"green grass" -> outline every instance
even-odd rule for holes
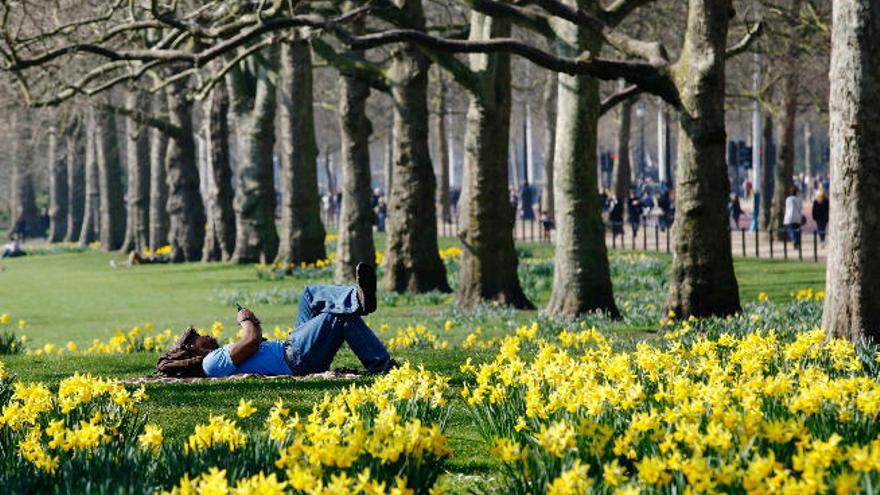
[[[254,267],[211,264],[153,265],[122,269],[110,268],[110,259],[121,260],[121,255],[93,252],[33,256],[3,261],[7,269],[0,273],[0,311],[27,320],[30,345],[37,346],[47,342],[63,344],[70,340],[86,347],[93,338],[108,339],[117,327],[125,329],[151,321],[157,329],[170,327],[176,333],[189,324],[208,328],[217,319],[232,327],[236,310],[223,302],[216,292],[236,290],[252,293],[288,288],[298,292],[311,280],[259,280]],[[233,414],[239,398],[248,397],[264,412],[279,397],[291,404],[293,409],[305,414],[324,394],[331,394],[352,381],[275,381],[244,380],[236,382],[192,384],[155,384],[147,387],[150,398],[145,409],[152,421],[163,425],[169,438],[184,439],[196,423],[206,420],[209,413]],[[423,323],[454,345],[450,350],[406,349],[396,352],[396,357],[450,376],[455,385],[463,379],[457,367],[470,356],[477,361],[490,358],[492,351],[467,351],[453,347],[478,324],[487,336],[506,334],[512,326],[534,320],[538,312],[516,312],[487,309],[444,334],[440,328],[446,319],[463,317],[451,306],[452,297],[441,297],[432,305],[409,305],[404,303],[382,308],[367,319],[374,329],[384,322],[393,327]],[[3,356],[2,361],[23,380],[55,382],[78,371],[121,378],[139,376],[152,371],[157,355],[141,353],[128,355],[43,357]],[[753,301],[761,290],[772,298],[787,298],[790,291],[805,287],[824,288],[824,266],[812,263],[736,259],[736,268],[742,300]],[[454,456],[450,470],[461,474],[482,473],[494,467],[459,403],[451,420],[449,434]],[[268,326],[293,324],[295,308],[291,305],[268,304],[251,307]],[[519,247],[533,259],[551,260],[552,246],[525,243]],[[622,335],[640,337],[656,328],[615,325],[611,327]],[[357,366],[357,361],[346,348],[335,361],[334,366]],[[550,297],[546,290],[539,293],[536,301],[540,307]],[[447,237],[441,241],[442,248],[458,243]],[[256,428],[259,415],[244,424]],[[669,263],[668,255],[652,255]],[[377,243],[382,250],[384,238]]]

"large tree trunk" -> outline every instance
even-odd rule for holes
[[[438,200],[440,208],[442,222],[451,223],[451,208],[449,180],[450,169],[449,146],[446,123],[447,117],[447,88],[441,70],[438,80],[438,94],[435,100],[436,105],[435,109],[437,136],[438,155],[440,175],[439,194]]]
[[[169,139],[166,133],[158,129],[150,128],[149,133],[150,187],[149,216],[149,249],[155,250],[168,244],[168,238],[169,220],[167,208],[168,186],[166,178],[165,159]],[[154,107],[154,113],[167,113],[167,99],[163,94],[153,99]]]
[[[383,283],[386,289],[398,292],[425,292],[433,290],[450,291],[445,267],[439,256],[437,241],[437,218],[435,204],[436,182],[429,152],[427,95],[428,73],[430,63],[426,55],[415,45],[403,45],[396,48],[391,69],[394,116],[393,132],[394,140],[394,159],[392,187],[388,207],[388,230],[387,251],[384,258],[385,276]],[[404,0],[402,8],[414,29],[424,29],[425,21],[421,0]]]
[[[28,238],[41,235],[40,228],[39,212],[36,205],[31,163],[32,151],[34,147],[32,143],[30,116],[25,109],[16,109],[12,115],[12,126],[14,139],[12,153],[14,162],[12,174],[11,217],[14,226],[22,225]]]
[[[460,227],[459,236],[463,245],[457,302],[461,307],[474,307],[485,301],[494,301],[519,308],[530,309],[534,307],[525,295],[519,283],[517,272],[518,261],[513,239],[514,213],[507,201],[508,168],[507,164],[511,101],[510,55],[505,53],[470,55],[470,69],[481,76],[480,93],[470,95],[465,138],[465,162],[462,195],[460,201]],[[485,40],[510,36],[511,29],[509,21],[473,12],[471,16],[471,40]]]
[[[740,311],[738,286],[733,267],[729,226],[726,207],[730,188],[725,157],[726,143],[724,100],[725,90],[725,57],[727,30],[732,7],[729,1],[705,0],[690,0],[687,27],[681,60],[690,62],[678,67],[675,76],[681,99],[680,123],[681,127],[678,150],[677,207],[673,230],[674,244],[672,269],[666,306],[680,318],[727,315]]]
[[[66,159],[68,187],[68,218],[66,224],[66,233],[64,238],[65,242],[75,242],[79,240],[82,226],[85,202],[85,150],[83,132],[83,117],[74,117],[71,121],[65,133]]]
[[[554,201],[554,162],[557,112],[557,97],[558,77],[555,72],[548,72],[544,87],[543,99],[545,116],[544,145],[543,158],[544,185],[541,200],[541,211],[551,218],[555,218]]]
[[[229,104],[228,92],[225,84],[219,84],[214,88],[206,106],[207,152],[207,229],[202,261],[223,261],[231,259],[234,252],[236,236],[235,214],[233,204],[232,172],[230,159],[228,118]]]
[[[232,72],[228,80],[235,125],[238,174],[238,183],[234,204],[236,216],[236,234],[235,249],[231,259],[233,263],[271,262],[278,252],[279,241],[275,223],[275,208],[276,204],[274,178],[273,150],[275,142],[275,129],[276,89],[270,73],[274,67],[266,67],[265,63],[274,66],[277,59],[276,49],[272,48],[267,53],[268,61],[261,61],[255,56],[248,59]]]
[[[554,262],[553,290],[546,312],[573,317],[596,309],[616,317],[618,313],[613,294],[598,193],[597,154],[597,130],[600,100],[598,80],[589,77],[560,74],[558,85],[558,109],[554,163],[554,188],[557,235]],[[557,28],[563,42],[558,45],[559,53],[573,57],[583,51],[599,54],[602,39],[589,29],[566,25]],[[569,5],[594,12],[599,6],[594,0],[571,0]]]
[[[282,235],[276,261],[295,264],[315,262],[326,257],[325,240],[326,234],[320,215],[320,199],[318,190],[317,167],[318,148],[315,140],[311,48],[307,41],[296,40],[282,45],[281,66],[281,84],[280,127],[282,179]]]
[[[62,241],[67,231],[68,209],[68,185],[66,160],[63,155],[59,156],[59,145],[58,126],[54,122],[49,125],[48,140],[48,151],[47,156],[50,169],[50,184],[49,231],[47,235],[49,243]]]
[[[834,2],[830,80],[830,136],[831,156],[830,199],[831,205],[823,327],[833,335],[854,340],[868,338],[876,342],[880,333],[880,216],[877,206],[877,192],[880,188],[880,35],[880,4],[874,0],[839,0]]]
[[[775,176],[775,172],[778,167],[775,154],[774,129],[773,119],[771,115],[767,114],[764,121],[761,151],[762,151],[762,171],[761,178],[762,182],[761,187],[760,226],[762,230],[767,230],[772,237],[772,212],[773,200],[777,187]]]
[[[615,196],[618,201],[623,201],[628,197],[628,193],[631,185],[632,175],[630,156],[631,117],[633,100],[629,98],[620,103],[619,123],[616,141],[616,160],[613,167],[613,189]]]
[[[128,182],[126,236],[120,249],[122,252],[139,251],[149,248],[150,190],[150,166],[148,129],[141,126],[132,118],[126,118],[126,124],[125,139],[128,174]],[[126,108],[133,109],[149,109],[149,100],[144,93],[135,90],[129,90],[126,99]]]
[[[78,238],[80,246],[85,246],[97,240],[98,236],[100,199],[100,192],[99,177],[96,153],[96,134],[95,130],[97,125],[95,115],[96,110],[89,106],[85,126],[86,143],[85,160],[85,200],[82,226]]]
[[[344,75],[339,84],[339,123],[341,131],[342,177],[342,199],[338,241],[336,256],[335,279],[338,284],[355,280],[355,267],[358,262],[375,263],[375,250],[373,240],[374,213],[371,204],[371,180],[369,146],[369,138],[372,131],[372,125],[366,114],[366,102],[371,90],[367,83],[355,77]],[[364,53],[354,50],[349,56],[361,60]]]
[[[169,85],[167,89],[168,121],[176,130],[170,135],[165,156],[165,166],[168,189],[167,209],[169,220],[168,240],[171,247],[171,258],[172,262],[195,261],[200,259],[204,240],[206,219],[200,189],[200,184],[192,122],[192,103],[185,96],[187,82],[183,80]]]
[[[99,176],[100,196],[100,222],[99,237],[102,249],[107,250],[116,250],[120,248],[125,235],[125,210],[123,196],[123,189],[116,123],[114,111],[107,109],[97,110],[96,144],[96,159]]]

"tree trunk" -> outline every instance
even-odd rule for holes
[[[460,225],[459,236],[463,245],[457,300],[457,305],[471,309],[485,300],[525,309],[535,308],[522,291],[517,274],[518,261],[513,239],[514,213],[507,200],[508,169],[507,165],[511,101],[510,55],[505,53],[470,55],[470,69],[481,77],[480,92],[470,96],[465,137],[465,160],[462,195],[460,199]],[[471,40],[485,40],[510,36],[510,21],[473,12],[471,16]]]
[[[54,122],[49,125],[48,137],[49,141],[47,154],[50,170],[50,184],[49,231],[47,236],[49,242],[57,242],[62,241],[67,231],[68,209],[68,186],[66,158],[59,156],[59,147],[58,126]]]
[[[632,172],[631,167],[630,154],[631,117],[633,100],[629,98],[620,103],[619,125],[616,142],[616,159],[613,170],[613,189],[615,196],[618,201],[623,201],[628,197],[628,193],[631,186]]]
[[[123,196],[123,189],[115,115],[113,110],[97,110],[96,144],[96,160],[99,177],[100,197],[100,222],[99,237],[102,249],[109,251],[119,249],[124,239],[126,229],[125,220],[125,210]]]
[[[394,142],[394,171],[388,207],[388,230],[387,251],[384,258],[385,270],[384,287],[395,292],[425,292],[433,290],[450,291],[445,266],[439,257],[437,241],[437,218],[435,204],[436,182],[429,152],[427,94],[429,60],[422,50],[413,45],[403,45],[396,48],[391,69],[394,116],[393,130]],[[404,0],[401,7],[414,29],[425,29],[425,20],[421,0]]]
[[[68,183],[68,218],[66,224],[66,233],[64,238],[65,242],[78,242],[82,227],[85,203],[85,149],[83,135],[83,120],[81,116],[73,118],[65,133],[67,177]]]
[[[226,84],[219,84],[214,88],[206,106],[207,152],[207,228],[202,261],[225,261],[231,259],[234,252],[236,236],[235,214],[233,203],[232,173],[230,160],[228,114],[229,108],[229,99]]]
[[[799,0],[793,0],[790,5],[787,27],[788,35],[786,42],[786,55],[784,60],[781,101],[780,140],[777,154],[775,180],[775,189],[773,197],[773,227],[779,235],[784,235],[783,230],[785,207],[785,200],[794,185],[793,177],[795,165],[795,139],[797,104],[797,99],[799,71],[798,56],[800,51],[801,31],[797,25],[801,8]]]
[[[810,122],[804,122],[803,127],[805,175],[806,179],[806,198],[807,202],[813,201],[814,193],[812,176],[813,178],[812,157],[812,134]]]
[[[823,320],[823,327],[833,335],[855,341],[865,337],[876,342],[880,334],[880,271],[880,213],[876,205],[877,192],[880,188],[880,75],[880,6],[875,0],[839,0],[834,2],[831,58],[830,103],[830,217],[826,286]]]
[[[150,166],[148,129],[141,126],[132,118],[126,118],[126,124],[125,141],[128,172],[127,216],[126,227],[126,236],[119,251],[126,253],[132,251],[140,252],[149,247],[150,219]],[[129,90],[126,99],[126,108],[133,109],[149,109],[149,100],[146,95],[136,90]]]
[[[372,131],[372,125],[366,114],[366,102],[371,90],[367,83],[355,77],[345,76],[340,80],[339,91],[339,123],[341,131],[342,177],[342,199],[338,240],[336,256],[335,279],[338,284],[355,281],[355,267],[358,262],[375,263],[375,250],[373,240],[374,214],[371,203],[371,180],[369,146],[369,138]],[[353,51],[348,55],[359,60],[363,60],[363,52]]]
[[[772,116],[767,113],[764,123],[762,141],[762,164],[763,168],[761,176],[761,198],[760,225],[762,230],[768,231],[772,238],[774,234],[772,231],[772,213],[773,199],[776,189],[775,172],[778,167],[776,162],[775,149],[776,147],[773,136],[773,132],[774,128]]]
[[[320,214],[320,199],[318,190],[317,167],[318,148],[315,140],[311,48],[307,41],[298,39],[282,45],[281,68],[281,86],[280,125],[282,180],[282,237],[276,261],[286,263],[310,263],[326,258],[325,239],[326,235]]]
[[[598,192],[597,153],[597,131],[600,101],[598,80],[590,77],[558,74],[558,109],[554,163],[554,189],[557,232],[552,293],[546,311],[551,314],[574,316],[596,310],[605,312],[616,318],[619,314],[614,300]],[[599,53],[602,43],[600,37],[592,30],[571,25],[562,25],[556,28],[562,39],[557,49],[562,55],[575,56],[582,52]],[[568,4],[594,13],[599,5],[593,0],[568,0]]]
[[[438,155],[440,175],[439,194],[438,198],[442,221],[446,223],[452,223],[449,178],[450,171],[449,146],[446,124],[447,114],[446,105],[447,107],[446,84],[441,70],[438,80],[439,89],[437,98],[435,100],[436,106],[435,110],[437,135]]]
[[[150,128],[149,133],[150,187],[149,216],[149,249],[155,250],[168,244],[168,238],[169,220],[167,208],[168,192],[168,184],[166,179],[165,158],[169,139],[166,133],[158,129]],[[158,114],[167,113],[167,99],[163,94],[153,99],[154,107],[154,113]]]
[[[557,113],[557,95],[558,77],[555,72],[548,72],[544,88],[543,99],[545,115],[544,146],[543,158],[544,184],[541,200],[541,211],[551,218],[555,218],[554,201],[554,161]]]
[[[166,92],[167,98],[169,123],[177,129],[169,138],[165,156],[166,179],[168,186],[167,212],[169,219],[168,241],[171,247],[171,258],[172,262],[195,261],[200,259],[204,240],[206,219],[200,189],[200,184],[192,122],[192,104],[185,96],[187,82],[183,80],[169,85]]]
[[[238,185],[234,202],[236,217],[236,235],[235,248],[231,261],[235,263],[272,262],[278,251],[279,241],[275,223],[275,208],[276,204],[274,178],[273,150],[275,142],[275,126],[276,90],[270,74],[277,60],[277,50],[273,48],[266,53],[269,61],[261,62],[256,56],[251,57],[232,73],[228,80],[237,141]],[[266,62],[273,67],[266,67]]]
[[[100,199],[99,175],[96,154],[96,128],[97,124],[95,115],[96,111],[93,107],[89,107],[85,127],[86,140],[85,163],[85,201],[82,226],[78,239],[79,245],[84,247],[98,239]]]
[[[39,212],[36,205],[31,163],[33,146],[32,142],[30,117],[26,109],[15,109],[11,121],[14,139],[12,153],[14,162],[12,174],[11,216],[13,226],[22,225],[27,237],[34,237],[40,234]]]
[[[729,315],[740,311],[738,286],[733,267],[727,205],[730,188],[725,157],[726,143],[724,99],[725,91],[725,54],[728,25],[732,7],[729,1],[703,0],[690,0],[687,27],[681,60],[689,63],[676,67],[675,79],[680,93],[682,109],[679,113],[681,129],[678,148],[677,207],[673,228],[674,242],[673,262],[666,305],[680,318]]]

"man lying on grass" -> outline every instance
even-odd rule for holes
[[[159,372],[174,376],[191,376],[224,377],[236,374],[251,373],[267,375],[290,375],[299,376],[323,372],[328,370],[344,340],[370,373],[384,373],[397,366],[382,343],[360,317],[376,310],[376,276],[374,267],[361,262],[356,268],[357,286],[314,285],[306,287],[300,299],[299,309],[294,328],[286,341],[266,341],[263,337],[259,319],[248,309],[240,309],[237,319],[243,330],[241,341],[221,347],[212,336],[183,337],[179,347],[189,355],[184,359],[162,359],[157,366]]]

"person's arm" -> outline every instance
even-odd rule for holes
[[[233,363],[238,366],[251,357],[259,348],[262,338],[262,332],[259,321],[251,311],[245,308],[239,311],[237,318],[242,327],[244,334],[241,340],[232,345],[229,352]]]

